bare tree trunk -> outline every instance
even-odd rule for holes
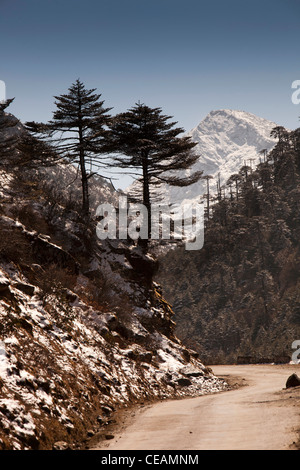
[[[151,238],[151,211],[150,190],[149,180],[148,161],[148,156],[149,155],[145,154],[142,156],[143,166],[143,205],[146,207],[148,216],[147,219],[148,228],[147,231],[148,235],[148,239],[146,240],[141,240],[141,246],[146,249],[147,249],[149,242]]]
[[[86,219],[89,215],[89,198],[88,183],[88,179],[85,164],[85,158],[83,144],[83,136],[82,127],[80,123],[79,125],[79,151],[80,167],[81,171],[82,193],[82,209],[83,215]]]

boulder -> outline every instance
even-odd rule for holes
[[[199,377],[204,375],[204,373],[202,369],[194,367],[195,366],[189,365],[180,369],[180,373],[188,377]]]
[[[129,349],[124,351],[124,355],[129,358],[138,362],[142,362],[151,363],[153,355],[153,353],[149,351],[144,350],[136,346],[137,347],[131,348]]]
[[[300,386],[300,378],[296,375],[298,374],[293,373],[287,380],[286,384],[286,388],[297,387],[295,386]]]
[[[101,407],[102,411],[105,415],[109,415],[110,414],[114,411],[113,408],[113,407],[106,405],[102,405]]]
[[[21,282],[17,282],[13,284],[14,285],[12,286],[21,291],[25,294],[29,296],[33,296],[35,291],[35,287],[32,285],[25,283]]]
[[[183,387],[191,386],[192,384],[191,380],[190,380],[186,378],[179,378],[177,381],[178,385],[182,386]]]
[[[58,450],[70,450],[70,447],[68,443],[64,441],[58,441],[53,444],[53,450],[57,451]]]
[[[10,281],[9,280],[4,278],[0,278],[0,292],[7,292],[8,289],[10,285]]]
[[[151,278],[157,273],[159,265],[158,261],[148,254],[143,253],[141,249],[135,248],[137,249],[128,250],[125,254],[127,259],[135,271],[140,274],[149,278]]]
[[[2,282],[2,280],[0,280],[0,299],[3,299],[1,298],[8,300],[12,302],[14,302],[16,301],[14,293],[11,290],[11,286],[9,282]]]

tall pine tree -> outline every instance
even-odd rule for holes
[[[177,137],[185,130],[175,126],[177,122],[169,122],[170,116],[163,115],[161,108],[151,108],[143,104],[138,103],[126,112],[118,114],[112,121],[110,126],[109,141],[110,151],[116,154],[113,158],[114,163],[120,168],[129,170],[135,175],[140,183],[140,200],[147,209],[148,213],[148,239],[151,239],[151,204],[156,192],[150,191],[163,183],[175,186],[185,186],[195,183],[200,179],[202,172],[198,171],[184,177],[177,176],[176,172],[180,170],[189,170],[199,157],[192,149],[198,144],[191,141],[191,137]]]
[[[89,197],[88,180],[94,173],[87,170],[87,165],[91,163],[91,167],[97,169],[106,165],[104,154],[104,145],[105,141],[106,127],[110,119],[108,112],[112,109],[103,107],[104,101],[100,100],[101,95],[94,93],[96,89],[87,90],[81,81],[78,78],[75,83],[68,89],[68,93],[59,96],[55,96],[55,104],[57,109],[54,111],[52,120],[45,124],[41,123],[31,122],[26,123],[27,129],[34,133],[44,137],[46,141],[54,145],[57,154],[66,159],[79,165],[81,175],[82,193],[82,210],[84,218],[89,215]]]

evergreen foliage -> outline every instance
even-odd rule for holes
[[[109,122],[110,118],[109,112],[111,108],[104,108],[104,101],[100,100],[101,95],[94,93],[95,89],[87,90],[81,81],[78,78],[75,83],[71,85],[67,94],[63,94],[59,96],[55,96],[55,100],[56,109],[53,114],[53,119],[46,123],[26,122],[27,129],[33,133],[33,135],[42,137],[47,142],[53,146],[57,155],[78,165],[80,169],[82,188],[82,211],[84,216],[88,216],[89,212],[89,197],[88,180],[94,174],[93,170],[106,166],[104,146],[106,133],[106,127]]]
[[[151,239],[151,203],[158,198],[156,190],[163,183],[176,186],[185,186],[195,183],[200,179],[202,172],[195,172],[185,177],[177,177],[177,170],[189,170],[200,156],[191,151],[197,145],[188,137],[178,137],[184,130],[175,126],[177,122],[169,122],[171,117],[162,114],[161,108],[151,108],[143,104],[138,103],[127,112],[118,114],[111,122],[109,137],[109,150],[116,153],[113,159],[115,165],[130,172],[136,177],[139,183],[138,198],[148,210],[148,238]]]
[[[203,250],[188,252],[181,248],[171,251],[161,260],[158,280],[162,285],[167,299],[172,303],[176,314],[177,334],[191,347],[197,349],[205,362],[236,362],[239,356],[248,356],[254,361],[275,360],[280,356],[292,357],[291,343],[300,337],[300,242],[300,129],[290,132],[281,127],[273,129],[273,135],[277,135],[278,143],[274,148],[255,169],[244,167],[227,181],[231,188],[228,196],[219,198],[211,209],[211,216],[206,222],[205,241]]]
[[[17,143],[18,139],[14,131],[19,122],[18,119],[13,116],[9,115],[6,111],[9,106],[15,99],[9,99],[0,103],[0,155],[1,167],[7,166],[8,163],[7,158],[10,157],[11,159],[16,156]]]

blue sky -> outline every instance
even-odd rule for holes
[[[300,0],[209,0],[147,0],[0,0],[0,33],[1,43],[0,80],[6,81],[7,97],[15,97],[15,101],[9,109],[22,121],[32,120],[45,121],[51,119],[54,108],[54,95],[65,93],[71,84],[79,77],[88,88],[96,88],[108,107],[113,107],[112,113],[125,111],[139,101],[151,106],[160,106],[164,113],[172,116],[185,131],[193,128],[213,109],[227,108],[248,111],[292,129],[299,127],[300,106],[292,103],[292,82],[300,79]]]

